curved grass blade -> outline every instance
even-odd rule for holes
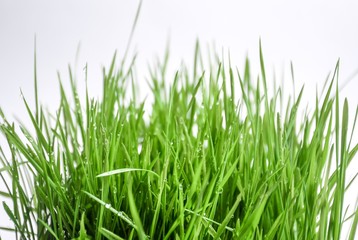
[[[137,171],[141,171],[150,173],[158,177],[159,179],[159,175],[156,173],[150,170],[144,169],[128,168],[120,168],[122,169],[118,169],[105,172],[98,175],[95,177],[105,177],[119,174],[124,173]]]

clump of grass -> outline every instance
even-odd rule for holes
[[[199,70],[201,56],[197,46],[193,71],[179,70],[172,81],[165,78],[167,61],[151,72],[148,83],[154,99],[148,121],[144,120],[145,101],[139,102],[135,89],[138,85],[132,74],[133,64],[126,68],[124,63],[117,66],[115,56],[108,70],[103,70],[103,92],[101,100],[91,99],[86,89],[85,101],[80,101],[77,87],[70,71],[72,92],[66,92],[61,83],[59,88],[61,99],[55,115],[47,114],[39,103],[35,77],[35,109],[30,108],[28,102],[23,99],[34,130],[9,122],[1,111],[2,122],[0,130],[6,137],[10,154],[4,154],[5,145],[0,148],[2,165],[0,175],[8,191],[0,193],[5,200],[3,206],[15,228],[1,228],[2,231],[14,231],[17,239],[265,239],[340,239],[343,221],[353,219],[348,238],[354,240],[358,219],[357,208],[351,216],[346,216],[343,205],[346,189],[352,184],[345,182],[347,169],[358,149],[358,145],[351,145],[354,128],[348,132],[348,103],[346,99],[341,110],[337,86],[338,64],[325,89],[322,99],[317,98],[312,114],[306,114],[301,122],[296,118],[303,92],[303,87],[297,97],[285,102],[280,87],[272,97],[269,96],[263,58],[260,47],[261,73],[258,81],[253,83],[248,60],[242,73],[219,61],[206,72]],[[128,83],[132,83],[132,97],[128,103]],[[278,110],[278,104],[285,105],[286,111]],[[7,175],[11,177],[11,184],[5,181]],[[234,91],[237,85],[242,92]]]

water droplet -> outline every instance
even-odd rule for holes
[[[107,209],[111,208],[111,204],[107,203],[109,204],[105,204],[105,206]]]
[[[216,190],[216,194],[220,195],[221,194],[223,193],[223,188],[219,187],[221,188],[217,188]]]
[[[181,116],[179,119],[179,123],[181,124],[185,124],[184,120]]]

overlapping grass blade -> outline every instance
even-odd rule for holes
[[[8,121],[0,108],[1,130],[9,146],[0,146],[0,176],[5,186],[0,196],[13,204],[2,203],[14,227],[1,227],[0,231],[13,230],[17,239],[249,239],[338,239],[342,236],[342,225],[352,221],[349,239],[354,239],[357,226],[357,205],[351,213],[343,209],[347,189],[354,185],[356,176],[347,180],[346,173],[358,150],[358,144],[352,143],[358,112],[357,106],[353,123],[348,122],[351,106],[346,98],[341,105],[338,87],[333,95],[334,84],[338,82],[339,62],[331,78],[327,78],[323,92],[305,111],[302,122],[298,120],[304,95],[304,86],[286,101],[280,87],[270,96],[269,81],[260,42],[260,76],[253,79],[248,58],[241,74],[238,67],[235,74],[229,58],[228,64],[218,57],[205,68],[198,41],[195,47],[193,68],[183,66],[168,79],[169,50],[165,55],[165,59],[150,70],[148,82],[153,95],[150,110],[146,108],[147,100],[141,101],[136,91],[139,83],[134,72],[135,56],[128,60],[127,52],[117,68],[118,57],[115,53],[107,71],[103,68],[103,86],[101,99],[91,99],[86,85],[84,102],[76,79],[69,66],[70,92],[66,88],[59,75],[59,106],[55,114],[47,114],[38,102],[39,94],[35,64],[35,108],[23,98],[31,128]],[[4,180],[10,176],[12,185]],[[294,81],[293,68],[291,64],[292,81]],[[241,92],[235,91],[237,84]]]

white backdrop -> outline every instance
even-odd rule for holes
[[[304,95],[308,98],[314,94],[316,84],[321,87],[328,73],[333,70],[337,60],[341,59],[340,79],[342,85],[358,68],[358,1],[299,1],[295,3],[287,1],[222,1],[200,0],[195,1],[183,0],[168,1],[162,0],[144,0],[138,24],[133,40],[133,47],[138,53],[138,72],[146,72],[147,63],[152,63],[156,56],[162,57],[168,38],[170,43],[172,69],[178,67],[182,58],[190,65],[193,57],[195,40],[199,39],[205,49],[207,44],[215,43],[217,49],[230,50],[233,64],[242,69],[245,56],[249,55],[255,71],[258,61],[258,43],[261,36],[267,69],[275,69],[279,74],[283,71],[288,72],[290,61],[294,64],[297,89],[304,83],[308,86]],[[92,95],[98,95],[101,84],[101,66],[108,66],[115,50],[121,55],[124,51],[139,1],[96,1],[74,0],[51,1],[20,1],[0,0],[0,106],[8,116],[15,115],[25,121],[27,117],[20,96],[20,87],[30,103],[33,99],[33,69],[34,37],[36,33],[37,43],[38,71],[41,101],[51,110],[56,109],[59,97],[58,92],[57,69],[62,73],[63,79],[67,79],[67,63],[74,63],[76,51],[80,43],[80,51],[77,72],[81,76],[81,71],[87,61],[89,68],[89,81]],[[356,75],[349,83],[346,88],[341,91],[341,95],[348,97],[352,116],[358,101],[358,78]],[[357,191],[351,190],[349,202],[353,205],[357,197]],[[0,216],[2,224],[8,220],[1,208]],[[358,171],[357,158],[351,171]],[[0,233],[4,239],[9,239],[5,233]]]

